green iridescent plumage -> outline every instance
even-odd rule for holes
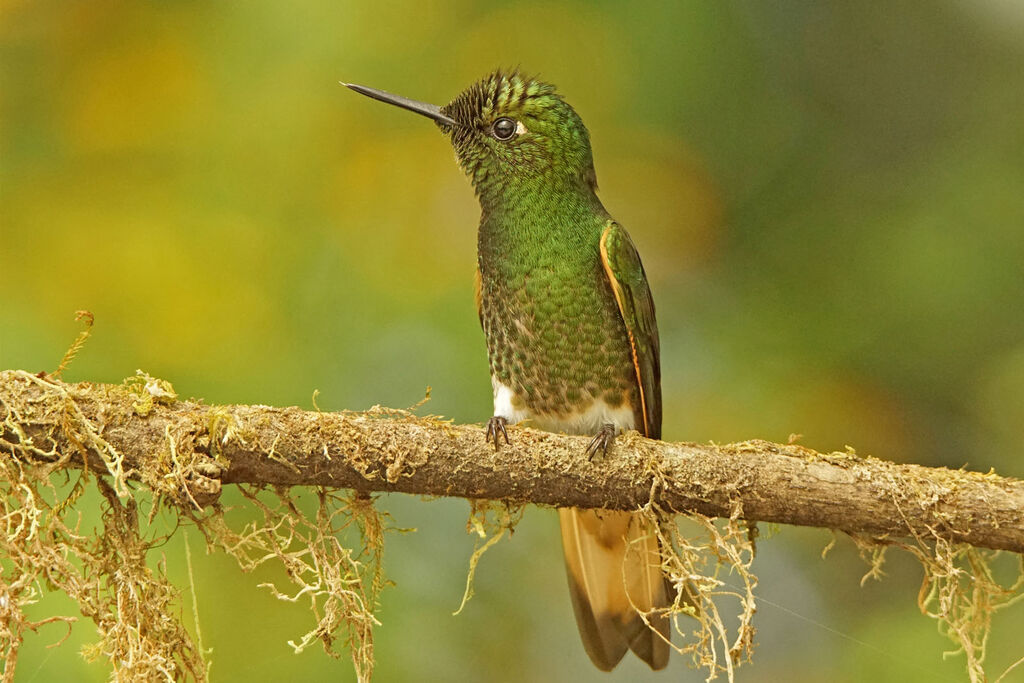
[[[461,124],[456,127],[440,124],[451,136],[459,163],[471,180],[481,202],[482,218],[478,235],[481,320],[486,333],[492,376],[513,389],[516,399],[530,413],[560,416],[584,410],[598,398],[613,407],[627,404],[641,411],[641,398],[629,332],[601,259],[600,242],[612,219],[596,197],[597,186],[588,132],[578,114],[546,83],[498,71],[468,88],[440,111]],[[623,273],[632,283],[628,296],[644,301],[651,321],[643,338],[654,340],[639,351],[648,377],[644,400],[657,408],[658,419],[637,419],[637,428],[656,438],[660,435],[660,395],[656,329],[653,325],[653,307],[641,267],[639,284],[633,272]],[[638,260],[628,236],[612,239],[610,256],[616,265]],[[499,140],[489,132],[495,120],[505,117],[515,120],[523,131],[510,140]]]
[[[470,178],[486,212],[488,207],[527,193],[549,194],[590,190],[591,195],[597,189],[588,132],[577,114],[555,91],[553,86],[512,73],[497,71],[466,89],[440,110],[462,125],[456,127],[440,124],[451,137],[460,165]],[[509,140],[497,140],[489,130],[495,120],[506,117],[522,124],[528,134],[520,134]]]
[[[433,118],[452,142],[458,160],[478,195],[482,213],[478,236],[478,303],[480,320],[486,336],[496,410],[487,430],[497,449],[499,433],[508,441],[505,424],[526,420],[543,429],[596,435],[591,449],[606,451],[617,430],[635,428],[653,439],[661,436],[659,343],[653,302],[638,254],[627,232],[614,221],[599,201],[588,131],[577,114],[549,84],[500,70],[475,83],[442,108],[361,86],[348,86],[362,93]],[[668,664],[670,628],[663,612],[675,595],[661,574],[659,545],[652,530],[631,513],[560,509],[565,560],[577,623],[588,654],[598,667],[610,671],[630,649],[656,670]]]

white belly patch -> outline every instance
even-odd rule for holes
[[[596,434],[605,424],[612,424],[619,432],[636,428],[633,410],[625,404],[613,408],[601,399],[595,400],[585,409],[564,415],[535,415],[525,407],[514,408],[514,390],[492,377],[492,384],[494,391],[494,416],[504,417],[510,424],[529,420],[529,426],[546,431],[588,435]]]

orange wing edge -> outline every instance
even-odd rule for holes
[[[614,224],[609,224],[602,233],[599,245],[602,264],[613,293],[626,329],[630,344],[632,357],[641,401],[641,408],[644,424],[644,436],[650,436],[646,400],[639,361],[638,350],[633,330],[626,323],[626,315],[624,298],[625,294],[612,269],[609,260],[607,250],[607,239]]]

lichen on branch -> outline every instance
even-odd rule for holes
[[[483,429],[390,409],[335,413],[263,406],[214,406],[178,399],[158,381],[143,375],[123,385],[70,384],[17,371],[0,372],[0,397],[12,412],[3,439],[14,447],[23,434],[44,449],[54,469],[88,466],[115,474],[115,483],[137,478],[158,494],[200,506],[217,498],[221,485],[244,483],[279,486],[312,485],[363,491],[388,491],[560,506],[635,510],[653,502],[667,512],[697,512],[712,517],[731,517],[739,504],[744,519],[820,527],[889,538],[931,534],[980,547],[1024,552],[1024,482],[994,474],[899,464],[848,453],[819,453],[799,445],[752,441],[721,445],[652,441],[632,432],[620,437],[610,458],[586,458],[586,438],[513,427],[513,443],[497,452],[484,442]]]

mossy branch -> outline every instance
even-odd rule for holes
[[[497,452],[484,441],[484,429],[388,409],[334,413],[262,406],[213,406],[177,399],[170,387],[148,377],[122,385],[72,384],[19,371],[0,371],[0,401],[12,417],[0,432],[0,453],[31,450],[37,463],[62,454],[61,466],[83,466],[144,482],[160,494],[188,500],[200,506],[217,498],[221,484],[311,485],[353,489],[360,492],[385,491],[562,506],[634,510],[651,503],[666,511],[694,511],[706,515],[827,528],[876,537],[937,537],[980,547],[1024,553],[1024,482],[998,475],[894,463],[847,453],[822,454],[798,445],[751,441],[723,446],[652,441],[631,433],[619,438],[609,456],[588,460],[584,453],[588,439],[517,428],[510,431],[512,443]]]

